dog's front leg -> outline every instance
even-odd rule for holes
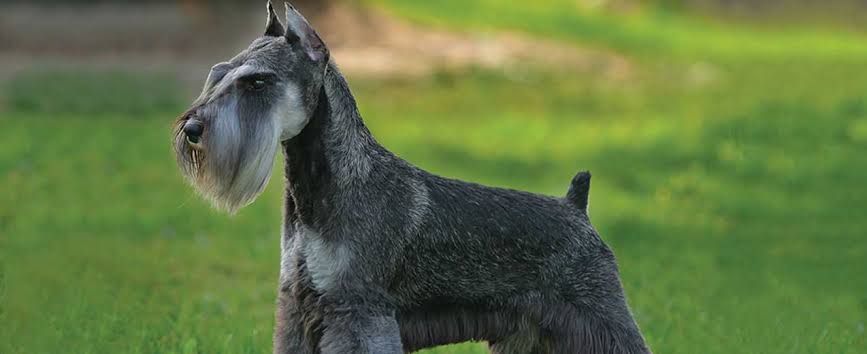
[[[320,317],[315,314],[317,295],[313,288],[298,252],[297,238],[293,237],[294,231],[290,222],[281,239],[281,260],[280,281],[275,318],[275,328],[273,336],[273,354],[315,354],[318,345],[316,341],[321,334],[320,326]]]
[[[327,311],[323,319],[324,331],[320,346],[323,354],[361,353],[370,354],[389,354],[404,353],[400,337],[399,327],[393,312],[375,310],[363,305],[349,305]]]
[[[297,299],[293,297],[287,292],[281,291],[278,298],[278,304],[273,342],[273,350],[274,354],[313,354],[315,346],[310,343],[304,329],[304,318]]]

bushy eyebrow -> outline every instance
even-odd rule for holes
[[[211,69],[211,73],[223,71],[227,71],[232,70],[230,69],[236,65],[232,63],[227,61],[228,62],[221,62],[214,65]]]
[[[228,78],[227,82],[231,81],[232,82],[236,80],[253,76],[276,76],[276,72],[268,68],[258,65],[254,63],[246,63],[242,65],[231,71]]]
[[[231,62],[222,62],[213,66],[210,71],[207,80],[207,86],[212,86],[223,79],[226,74],[231,71],[234,66]]]
[[[271,71],[262,71],[260,72],[255,72],[245,75],[236,77],[234,80],[237,81],[248,80],[261,79],[265,79],[272,80],[276,78],[277,74]]]
[[[210,92],[209,102],[223,94],[236,80],[257,75],[265,75],[275,77],[277,73],[272,70],[253,63],[246,63],[231,69],[224,73],[218,82],[213,83],[214,86]]]

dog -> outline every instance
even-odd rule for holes
[[[216,208],[232,213],[252,202],[267,184],[278,149],[285,159],[285,198],[274,344],[274,353],[403,353],[442,344],[486,340],[492,353],[650,353],[628,307],[613,254],[590,224],[587,211],[590,173],[578,172],[564,198],[485,186],[437,176],[411,165],[378,144],[363,122],[350,89],[329,54],[329,49],[303,16],[288,3],[284,28],[269,0],[265,33],[231,60],[213,65],[201,94],[174,124],[174,148],[179,168],[194,188]]]

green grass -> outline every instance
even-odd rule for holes
[[[852,35],[822,34],[833,44],[797,47],[782,34],[778,45],[803,56],[770,55],[750,50],[703,51],[707,48],[727,48],[724,29],[688,34],[650,16],[647,32],[624,27],[590,38],[592,43],[626,52],[633,65],[632,77],[615,82],[598,73],[532,69],[519,77],[481,70],[440,73],[424,80],[351,81],[367,122],[381,143],[412,162],[442,175],[555,195],[563,194],[574,172],[589,168],[594,174],[591,201],[591,219],[617,254],[628,299],[651,347],[658,353],[861,353],[867,351],[867,187],[867,53]],[[51,73],[21,75],[2,90],[5,107],[0,117],[0,353],[269,353],[277,274],[281,185],[273,182],[257,202],[232,218],[212,211],[184,185],[175,168],[169,145],[169,125],[189,97],[165,87],[166,80],[119,73],[81,75]],[[529,8],[524,22],[483,16],[484,9],[500,11],[506,2],[485,1],[468,10],[441,16],[442,24],[470,29],[482,26],[513,28],[583,42],[586,36],[547,23],[552,10]],[[397,12],[420,18],[440,16],[446,5],[381,0]],[[483,345],[468,344],[437,348],[427,353],[483,353]],[[641,47],[646,35],[665,38],[667,45]],[[695,67],[711,68],[711,80],[695,80]],[[757,41],[776,42],[776,34],[760,34]],[[560,16],[581,20],[583,15],[564,10]],[[834,42],[855,48],[838,54]],[[748,36],[750,30],[742,27],[731,33]]]

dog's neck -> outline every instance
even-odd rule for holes
[[[319,97],[317,106],[309,122],[299,135],[283,143],[284,147],[286,186],[284,220],[288,227],[299,221],[309,227],[320,228],[327,224],[340,208],[341,196],[346,196],[364,184],[377,161],[375,157],[389,154],[374,139],[362,121],[354,99],[346,81],[334,65],[330,63]]]

